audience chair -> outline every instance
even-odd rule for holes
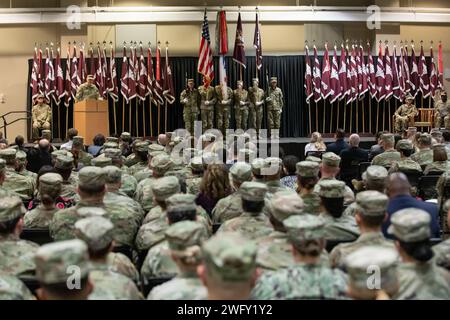
[[[20,236],[21,239],[28,240],[36,243],[40,245],[41,245],[53,242],[53,240],[49,233],[49,230],[45,228],[24,228]]]
[[[438,197],[436,187],[437,182],[439,178],[439,175],[428,175],[420,177],[418,187],[418,195],[424,200],[436,199]]]

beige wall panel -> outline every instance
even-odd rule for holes
[[[106,41],[108,45],[111,41],[114,43],[116,39],[115,32],[115,25],[89,25],[87,28],[87,44],[91,43],[92,42],[93,44],[97,44],[97,42],[103,43],[103,41]]]
[[[198,54],[199,45],[200,41],[200,24],[189,24],[167,25],[163,24],[157,26],[156,39],[161,42],[161,46],[164,47],[166,41],[169,41],[170,55],[175,56],[194,56]],[[211,34],[212,39],[214,34]]]

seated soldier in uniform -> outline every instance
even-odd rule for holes
[[[36,140],[39,138],[39,130],[48,130],[51,128],[52,114],[52,109],[48,104],[44,103],[44,99],[45,99],[43,94],[39,94],[37,97],[37,103],[32,108],[32,131],[33,139]]]
[[[401,139],[403,140],[398,141],[396,147],[401,156],[400,160],[393,163],[390,169],[389,168],[389,173],[402,172],[406,174],[414,172],[422,173],[422,169],[420,165],[416,162],[410,158],[413,151],[413,145],[410,140],[406,139]]]

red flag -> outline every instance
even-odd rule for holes
[[[347,79],[347,69],[346,54],[345,49],[343,44],[341,44],[340,68],[339,71],[340,96],[339,99],[341,100],[345,98],[345,97],[349,95],[349,90],[347,84],[348,84]]]
[[[385,67],[385,100],[387,100],[391,98],[393,94],[393,76],[391,64],[391,59],[388,46],[387,44],[385,47],[384,63]]]
[[[223,10],[217,12],[216,25],[216,50],[219,55],[226,55],[228,52],[228,33],[226,17],[226,12]]]
[[[33,101],[36,99],[39,93],[38,76],[39,73],[38,50],[36,46],[35,49],[33,57],[33,63],[31,77],[30,85],[32,93],[32,97]]]
[[[321,73],[320,64],[317,53],[317,49],[315,45],[314,46],[314,61],[313,78],[314,98],[314,100],[316,103],[321,100],[322,96],[321,95]]]
[[[394,97],[399,100],[402,100],[402,93],[400,89],[399,78],[399,72],[397,60],[397,53],[396,46],[394,43],[394,49],[393,54],[391,58],[392,78],[392,88]]]
[[[330,96],[331,92],[330,85],[331,69],[329,57],[328,46],[329,45],[325,44],[325,51],[322,63],[322,70],[321,87],[321,91],[322,97],[324,100],[328,98]]]
[[[149,93],[147,89],[148,89],[148,79],[147,68],[145,64],[145,60],[144,56],[142,43],[140,43],[140,47],[139,72],[139,95],[138,93],[139,98],[144,102]]]
[[[427,98],[430,94],[430,83],[428,74],[428,70],[424,53],[423,45],[421,45],[421,49],[418,68],[418,72],[420,79],[420,85],[419,90],[421,91],[423,98]]]
[[[45,93],[44,93],[47,100],[49,101],[51,100],[55,90],[54,87],[55,76],[54,75],[53,56],[48,47],[46,49],[46,53],[45,74]]]
[[[117,76],[117,71],[115,62],[115,58],[114,49],[112,43],[110,45],[110,66],[109,70],[110,76],[108,84],[108,92],[114,101],[118,101],[118,97]]]
[[[377,83],[377,92],[376,99],[378,102],[385,98],[385,73],[383,61],[382,47],[380,41],[379,50],[377,61],[376,81]]]
[[[204,76],[209,83],[213,81],[214,75],[214,70],[212,52],[210,41],[209,25],[208,22],[206,9],[205,9],[203,25],[202,26],[202,31],[200,47],[199,51],[198,72]]]
[[[306,98],[306,103],[310,105],[310,100],[313,95],[313,94],[312,71],[310,58],[309,55],[309,49],[307,45],[305,45],[305,58],[306,62],[305,79],[305,85],[304,83]]]
[[[161,58],[160,47],[159,42],[156,51],[156,73],[155,88],[156,100],[158,104],[164,104],[163,87],[162,89],[161,80]]]
[[[165,61],[164,78],[163,89],[163,93],[164,97],[169,104],[173,104],[175,101],[175,93],[173,81],[171,65],[170,65],[168,52],[169,50],[167,44],[166,46]]]
[[[330,103],[333,103],[340,98],[341,94],[340,90],[339,75],[339,71],[337,53],[337,48],[335,44],[334,49],[334,55],[332,59],[331,74],[330,82],[331,90],[331,96]]]
[[[262,53],[262,45],[260,29],[258,13],[256,13],[255,31],[254,38],[253,46],[255,47],[256,51],[256,66],[258,70],[260,70],[262,66],[262,58],[263,60]]]
[[[70,104],[68,103],[72,100],[71,87],[71,66],[70,47],[70,43],[67,49],[66,67],[65,78],[65,94],[64,92],[65,97],[65,101],[64,103],[67,108]]]
[[[84,53],[84,43],[81,47],[80,45],[80,51],[78,65],[78,76],[80,80],[80,83],[84,83],[86,80],[87,75],[85,58]]]
[[[126,101],[128,103],[130,99],[129,98],[129,85],[128,87],[129,79],[128,64],[127,53],[125,43],[123,49],[123,54],[121,70],[121,93],[123,97]]]
[[[356,54],[355,47],[356,46],[352,45],[352,51],[350,59],[350,64],[351,84],[351,102],[356,100],[358,95],[358,78],[356,60]]]
[[[433,98],[434,100],[435,96],[436,90],[438,87],[438,79],[434,57],[433,47],[431,45],[430,48],[430,55],[431,61],[430,68],[430,89],[431,95]]]
[[[444,86],[444,81],[443,76],[444,72],[443,57],[443,53],[442,44],[440,41],[438,49],[438,80],[439,84],[438,87],[443,90],[445,89]]]
[[[81,83],[80,79],[78,75],[78,61],[76,53],[76,44],[74,44],[72,60],[71,67],[71,85],[72,97],[75,98],[77,90]]]
[[[56,72],[56,77],[55,82],[56,80],[55,90],[55,94],[53,95],[54,101],[58,104],[60,103],[61,99],[65,96],[64,87],[64,77],[62,68],[61,63],[60,51],[60,47],[58,47],[57,49],[56,64],[55,62]]]
[[[360,100],[363,99],[366,93],[369,89],[368,84],[368,67],[365,62],[363,46],[361,45],[360,44],[360,49],[359,51],[361,64],[362,76],[361,78],[359,98]]]
[[[418,70],[418,67],[415,53],[414,44],[411,44],[411,51],[412,49],[411,58],[411,71],[410,82],[411,94],[412,94],[414,98],[417,94],[420,88],[420,82]]]
[[[367,67],[368,71],[368,85],[370,92],[370,96],[371,98],[375,98],[377,94],[377,88],[375,72],[375,68],[373,58],[371,51],[370,45],[371,44],[367,43],[367,49],[368,63]]]

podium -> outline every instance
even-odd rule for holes
[[[88,145],[92,144],[95,135],[102,133],[105,136],[109,136],[109,125],[108,106],[108,102],[104,100],[85,100],[74,104],[73,126],[77,129],[80,135],[84,137],[84,143]]]

